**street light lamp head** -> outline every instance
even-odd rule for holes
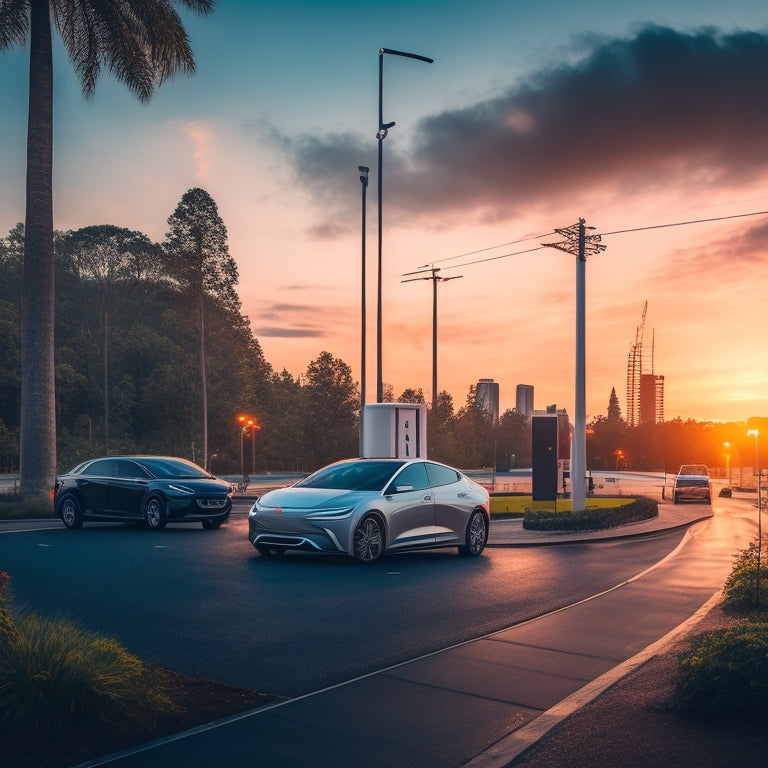
[[[747,435],[749,436],[753,436],[758,437],[759,435],[759,430],[755,429],[751,429],[753,430],[748,430]]]
[[[396,125],[395,121],[380,125],[380,130],[377,132],[376,137],[379,141],[383,141],[388,135],[388,130]]]
[[[368,181],[369,167],[362,166],[358,166],[358,170],[360,174],[360,180],[363,186],[368,186]]]

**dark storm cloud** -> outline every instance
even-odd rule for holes
[[[768,164],[768,100],[763,96],[768,79],[768,35],[748,31],[725,35],[711,29],[688,33],[650,25],[631,38],[593,41],[591,51],[578,62],[550,67],[513,86],[496,98],[422,119],[414,131],[416,140],[407,158],[387,148],[387,176],[397,184],[386,200],[390,212],[412,215],[416,211],[431,218],[461,212],[463,217],[502,219],[515,217],[523,208],[575,197],[580,191],[598,188],[618,197],[670,186],[705,188],[739,185],[764,172]],[[288,140],[284,147],[307,182],[322,193],[323,204],[331,213],[318,228],[333,234],[355,201],[350,195],[349,169],[370,151],[370,143],[350,134]]]
[[[608,185],[617,191],[636,192],[668,184],[735,184],[764,169],[768,160],[768,103],[761,96],[768,81],[768,37],[753,32],[722,36],[711,30],[686,35],[667,28],[647,27],[633,39],[601,42],[581,63],[552,69],[492,100],[461,111],[449,112],[422,120],[413,160],[416,167],[409,194],[436,208],[463,207],[498,210],[577,192],[582,188]],[[426,176],[426,168],[432,169],[426,184],[417,180]]]

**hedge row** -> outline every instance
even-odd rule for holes
[[[639,496],[632,502],[615,507],[592,508],[580,513],[567,512],[527,511],[523,519],[523,528],[527,530],[550,531],[587,531],[608,529],[652,518],[658,516],[658,503],[649,497]]]

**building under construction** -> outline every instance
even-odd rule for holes
[[[647,310],[647,300],[643,309],[641,323],[636,330],[635,342],[630,347],[627,370],[627,407],[626,420],[629,426],[635,426],[645,423],[659,423],[664,421],[664,377],[654,373],[655,334],[653,330],[650,356],[644,355],[644,329]]]

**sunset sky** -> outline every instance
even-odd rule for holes
[[[378,50],[382,47],[434,57],[434,64],[388,55],[384,61],[384,122],[397,121],[384,143],[383,244],[383,379],[398,395],[409,386],[432,396],[432,284],[403,281],[403,274],[434,263],[445,277],[463,276],[438,286],[439,340],[438,388],[450,391],[458,409],[479,377],[499,381],[502,409],[514,407],[517,383],[534,385],[536,409],[555,403],[573,415],[576,257],[541,245],[563,239],[552,232],[585,219],[608,248],[586,262],[587,419],[606,413],[612,386],[625,413],[627,360],[646,300],[645,359],[665,380],[665,417],[739,421],[768,414],[768,14],[764,0],[646,0],[641,4],[609,0],[325,0],[222,0],[210,17],[185,16],[197,62],[197,74],[166,82],[148,105],[141,105],[105,71],[91,100],[86,102],[58,41],[55,54],[55,227],[62,231],[100,223],[124,226],[163,240],[168,218],[187,189],[200,185],[214,197],[229,233],[229,248],[239,266],[242,306],[271,366],[299,376],[324,349],[345,360],[360,379],[361,193],[357,165],[371,167],[367,212],[367,400],[375,401]],[[23,220],[28,52],[16,50],[0,54],[0,235]],[[725,220],[666,227],[660,225],[713,219]]]

